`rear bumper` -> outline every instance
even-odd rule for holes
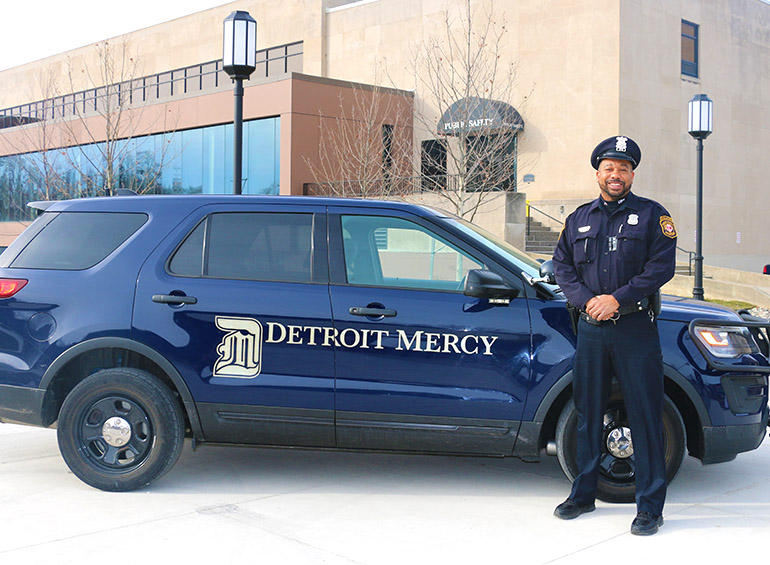
[[[42,389],[4,385],[0,385],[0,423],[14,423],[45,427],[43,420],[43,408],[46,391]]]
[[[718,463],[734,459],[738,453],[754,450],[761,444],[767,432],[768,420],[768,406],[764,405],[762,412],[761,421],[753,424],[738,426],[714,427],[702,427],[704,451],[701,461],[705,464]]]

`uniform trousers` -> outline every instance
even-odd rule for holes
[[[619,383],[628,417],[633,445],[636,488],[636,503],[638,512],[646,511],[655,516],[661,516],[666,494],[665,451],[662,428],[663,388],[663,369],[658,330],[647,311],[622,316],[614,324],[611,320],[595,326],[581,319],[578,328],[577,346],[573,367],[574,400],[578,416],[577,439],[577,461],[579,473],[573,484],[570,498],[580,505],[592,504],[595,500],[604,440],[603,420],[610,393],[613,375]]]

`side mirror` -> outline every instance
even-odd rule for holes
[[[485,270],[475,269],[469,271],[466,277],[464,295],[477,298],[487,298],[491,299],[504,298],[509,299],[514,297],[518,294],[518,290],[508,286],[501,276],[495,273]]]
[[[540,276],[543,282],[554,285],[557,284],[554,271],[553,260],[548,260],[543,262],[540,266],[539,271]]]

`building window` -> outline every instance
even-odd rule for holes
[[[393,146],[394,126],[390,124],[382,124],[382,143],[383,151],[382,156],[383,176],[386,177],[390,174],[393,164]]]
[[[421,164],[422,190],[434,190],[445,189],[447,185],[447,154],[446,147],[443,140],[437,139],[422,140],[421,147]]]
[[[111,170],[116,177],[116,188],[126,188],[142,193],[165,194],[232,194],[233,127],[231,123],[168,133],[141,136],[112,142]],[[103,142],[20,155],[0,156],[0,221],[23,221],[34,219],[38,212],[25,206],[28,202],[38,200],[55,200],[102,195],[105,190],[105,173],[109,168],[107,147]],[[242,187],[243,194],[266,195],[279,195],[280,165],[280,117],[244,121]]]
[[[681,25],[681,73],[686,76],[699,77],[698,61],[699,41],[699,26],[688,21],[682,20]]]

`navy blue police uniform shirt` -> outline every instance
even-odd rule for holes
[[[571,303],[582,309],[593,296],[611,293],[622,307],[630,305],[654,293],[675,275],[676,228],[667,211],[655,201],[629,193],[611,214],[601,197],[576,209],[567,219],[553,256],[554,266],[557,282]]]

